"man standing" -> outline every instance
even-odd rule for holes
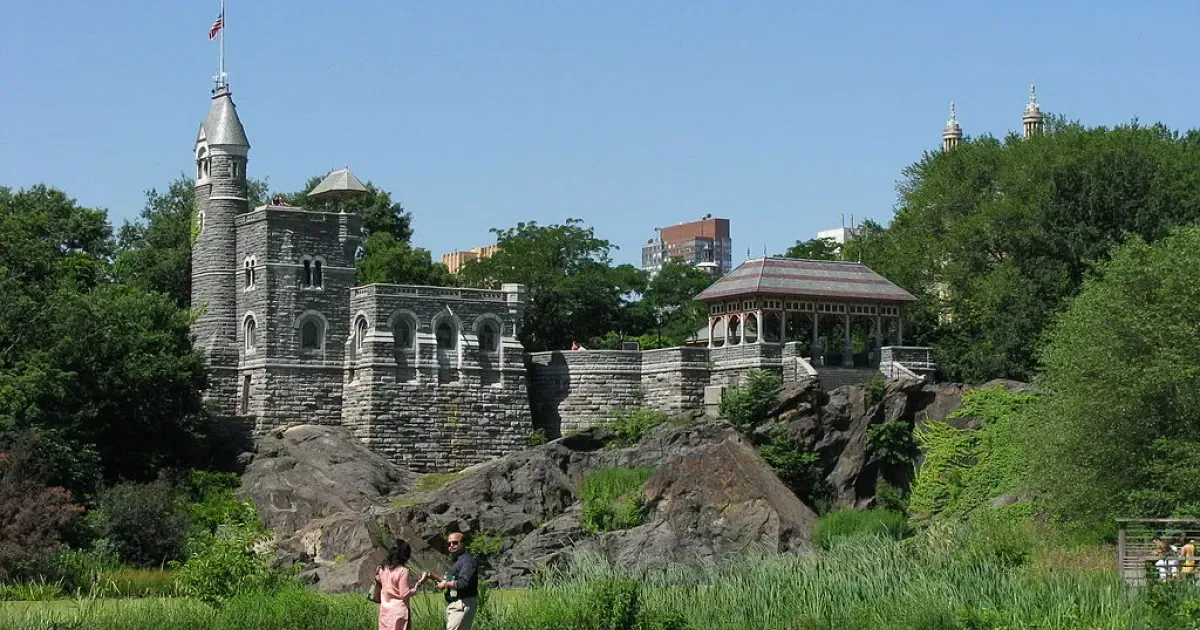
[[[451,568],[442,581],[437,582],[437,587],[444,591],[446,603],[446,630],[470,630],[477,610],[478,581],[476,560],[465,549],[463,533],[453,532],[447,538],[447,548],[454,562]]]

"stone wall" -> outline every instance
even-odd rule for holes
[[[707,348],[693,347],[676,347],[642,352],[641,373],[640,383],[643,394],[642,404],[649,408],[671,413],[700,408],[704,405],[704,389],[710,382],[709,352]]]
[[[418,472],[454,471],[522,449],[533,429],[523,361],[524,349],[514,335],[523,305],[523,286],[509,285],[500,291],[379,284],[353,288],[350,299],[353,333],[346,345],[341,422],[371,448]],[[439,341],[438,330],[443,323],[453,326],[453,334]]]
[[[751,369],[758,369],[772,371],[782,375],[783,346],[775,344],[747,344],[745,345],[729,346],[710,349],[710,359],[712,367],[709,385],[730,386],[737,386]]]
[[[642,353],[638,351],[594,350],[529,353],[525,359],[534,427],[542,430],[551,437],[607,422],[615,411],[639,406],[644,402],[641,388],[642,366]]]
[[[255,417],[256,430],[260,432],[294,424],[335,424],[341,421],[344,352],[350,333],[350,289],[354,283],[354,252],[358,245],[361,220],[357,215],[309,211],[287,206],[264,206],[236,218],[238,273],[232,278],[237,294],[239,363],[238,412]],[[318,348],[302,348],[301,325],[307,318],[320,322],[320,342]],[[255,321],[255,343],[247,343],[247,319]],[[247,283],[246,262],[253,260],[254,282]],[[315,261],[321,261],[320,278],[316,278]],[[308,261],[309,281],[304,278],[304,262]]]
[[[705,408],[705,389],[711,386],[736,386],[752,368],[781,373],[786,383],[799,378],[796,360],[802,350],[802,344],[752,344],[720,348],[680,347],[643,351],[587,350],[529,353],[525,358],[534,426],[553,436],[607,422],[619,411],[639,407],[671,413]]]

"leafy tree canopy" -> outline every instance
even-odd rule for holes
[[[118,250],[114,272],[121,282],[145,291],[153,291],[167,295],[180,307],[190,306],[191,282],[191,251],[196,214],[194,181],[182,175],[168,184],[166,192],[160,193],[156,188],[146,191],[146,201],[138,220],[125,222],[119,230],[117,240]],[[261,180],[249,180],[248,185],[251,208],[261,205],[266,197],[267,183]]]
[[[469,262],[459,273],[460,282],[468,286],[497,288],[503,283],[521,283],[527,286],[527,300],[520,337],[526,348],[532,351],[569,348],[572,342],[598,338],[608,331],[624,329],[625,309],[632,293],[645,291],[645,274],[630,265],[611,266],[610,251],[615,248],[609,241],[597,238],[592,230],[577,219],[568,219],[564,224],[541,226],[534,222],[522,223],[508,229],[493,229],[499,249],[491,258]]]
[[[389,283],[443,286],[453,284],[454,278],[441,263],[433,262],[429,250],[413,247],[407,242],[399,240],[390,232],[379,232],[369,235],[363,245],[363,252],[356,268],[356,282],[361,285],[376,283]]]
[[[1089,270],[1106,259],[1114,246],[1131,234],[1154,243],[1171,229],[1200,219],[1200,131],[1181,135],[1158,125],[1148,127],[1134,123],[1114,128],[1087,128],[1052,117],[1045,133],[1027,141],[1012,135],[1002,141],[988,136],[967,141],[950,151],[929,153],[904,171],[897,213],[888,228],[869,226],[847,246],[847,257],[860,260],[920,298],[905,329],[915,342],[935,344],[942,369],[951,379],[978,382],[997,377],[1030,379],[1036,367],[1038,340],[1066,299],[1076,294]]]
[[[1149,517],[1200,516],[1200,421],[1200,270],[1200,227],[1187,227],[1153,245],[1135,237],[1117,251],[1110,262],[1103,264],[1048,332],[1048,343],[1040,354],[1043,366],[1039,384],[1052,395],[1043,396],[1038,415],[1054,428],[1031,433],[1038,486],[1058,513],[1066,517],[1097,522],[1121,515]]]
[[[796,241],[783,255],[784,257],[801,259],[818,260],[840,260],[840,246],[831,238],[816,238],[805,241]]]
[[[42,453],[56,454],[75,453],[79,456],[57,457],[50,481],[76,490],[100,473],[109,479],[150,477],[157,467],[186,459],[189,440],[199,425],[202,408],[200,393],[204,380],[203,358],[192,350],[188,314],[167,296],[113,283],[111,256],[115,247],[104,212],[79,206],[60,191],[38,185],[22,192],[0,187],[0,432],[28,432],[38,436]],[[88,462],[95,453],[96,470],[79,470],[73,461]]]
[[[303,190],[282,196],[291,205],[305,208],[330,212],[359,213],[363,221],[362,226],[364,239],[375,233],[384,232],[391,234],[397,241],[408,243],[412,238],[411,216],[399,202],[393,201],[391,194],[368,181],[363,184],[369,193],[363,195],[336,199],[313,199],[307,196],[324,178],[324,174],[309,178]]]
[[[638,305],[651,313],[659,339],[658,347],[668,347],[681,345],[703,328],[707,320],[707,306],[694,298],[712,283],[713,279],[709,274],[690,263],[674,259],[664,265],[649,283]]]

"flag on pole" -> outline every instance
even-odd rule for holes
[[[219,32],[223,27],[223,11],[214,22],[209,31],[208,36],[210,41],[214,39]]]

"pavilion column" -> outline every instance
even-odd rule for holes
[[[708,320],[708,342],[707,347],[711,349],[714,347],[714,342],[715,326],[714,324],[717,319],[709,315]]]
[[[815,310],[812,314],[812,325],[813,323],[811,344],[810,348],[813,364],[820,364],[819,327],[819,314]]]
[[[902,315],[897,316],[897,346],[903,346],[903,320]]]
[[[787,312],[788,311],[784,310],[780,312],[780,333],[779,338],[781,344],[787,344],[786,332]]]
[[[760,344],[764,343],[765,331],[765,321],[763,316],[764,311],[760,309],[755,312],[756,322],[756,338],[755,343]]]
[[[875,354],[872,358],[873,364],[877,365],[881,362],[882,352],[882,348],[884,343],[882,329],[882,316],[877,312],[875,319]]]
[[[746,328],[746,313],[744,312],[738,314],[739,322],[738,330],[739,334],[739,338],[738,343],[739,346],[745,344]]]
[[[853,367],[853,357],[851,336],[850,327],[850,316],[848,310],[844,315],[844,329],[843,366],[848,367]]]

